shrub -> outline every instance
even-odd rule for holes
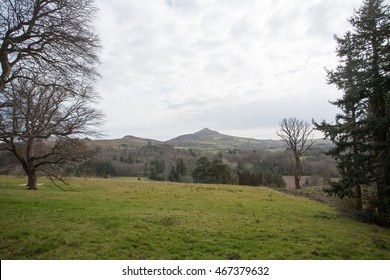
[[[223,163],[220,159],[209,161],[207,157],[202,157],[197,161],[196,166],[192,173],[193,178],[195,183],[221,184],[233,184],[237,182],[236,176],[232,170],[229,165]]]

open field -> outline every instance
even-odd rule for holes
[[[390,230],[341,217],[329,206],[303,198],[294,197],[265,188],[234,186],[182,184],[131,180],[71,178],[64,192],[45,179],[40,180],[41,185],[38,191],[27,191],[22,185],[26,179],[0,176],[0,259],[239,259],[390,259]]]

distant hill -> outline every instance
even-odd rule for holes
[[[231,149],[262,149],[279,148],[284,147],[284,143],[279,140],[259,140],[251,138],[238,137],[222,134],[216,131],[211,130],[207,128],[205,128],[195,133],[182,135],[165,142],[175,147],[189,147],[193,148],[214,149],[220,150]]]
[[[125,150],[131,149],[140,148],[147,145],[161,145],[165,143],[157,140],[141,138],[129,135],[119,139],[97,140],[93,140],[93,144],[102,148],[106,148],[127,149]]]

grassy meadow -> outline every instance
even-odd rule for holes
[[[124,179],[87,179],[75,178],[69,179],[69,185],[64,186],[65,191],[58,188],[45,178],[39,180],[42,184],[37,191],[26,191],[24,178],[0,176],[0,259],[7,259],[203,259],[390,259],[390,230],[373,225],[366,224],[339,216],[334,209],[326,205],[303,198],[293,197],[267,188],[217,185],[201,185],[143,181]]]

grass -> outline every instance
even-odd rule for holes
[[[265,188],[234,186],[182,184],[112,179],[71,179],[64,192],[45,179],[40,180],[42,184],[38,191],[28,191],[20,185],[26,181],[22,178],[0,176],[0,259],[7,259],[227,259],[231,258],[242,259],[390,259],[390,230],[359,222],[338,216],[333,208],[304,198],[294,197]]]

